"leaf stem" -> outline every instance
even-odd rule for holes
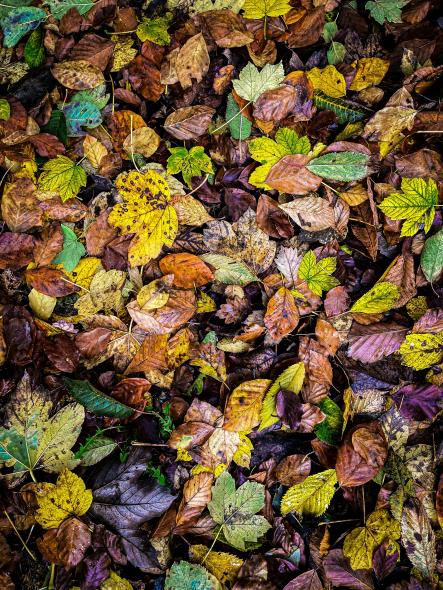
[[[16,534],[27,552],[34,561],[37,561],[37,559],[30,549],[29,548],[17,529],[12,520],[9,516],[6,510],[4,510],[4,514],[5,514],[7,519],[11,525],[13,529]]]
[[[220,126],[211,132],[211,134],[214,134],[221,129],[227,125],[232,121],[238,116],[240,115],[242,111],[246,109],[251,103],[252,105],[252,101],[248,101],[235,115],[226,121]]]

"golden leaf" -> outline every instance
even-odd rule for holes
[[[306,74],[312,83],[316,91],[319,91],[333,98],[339,98],[346,95],[346,82],[344,76],[333,65],[329,65],[322,69],[315,67]]]
[[[260,423],[260,413],[261,403],[267,389],[271,385],[272,381],[267,379],[254,379],[256,380],[247,381],[235,388],[229,398],[225,413],[225,420],[224,427],[226,430],[240,432],[247,434]]]

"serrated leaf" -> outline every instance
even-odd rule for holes
[[[438,202],[438,190],[435,181],[431,179],[425,180],[421,178],[403,178],[401,185],[402,193],[394,193],[385,198],[379,207],[385,214],[392,219],[399,220],[405,220],[402,227],[401,236],[413,236],[419,229],[420,224],[424,224],[424,231],[429,232],[435,215],[435,206]]]
[[[63,376],[63,383],[71,396],[88,410],[99,416],[105,416],[123,419],[129,417],[133,414],[134,410],[111,397],[98,390],[87,381],[75,380]]]
[[[351,312],[360,313],[382,313],[388,311],[394,307],[399,298],[401,293],[399,287],[389,282],[382,282],[378,283],[354,303],[350,310]]]
[[[68,273],[72,272],[76,267],[80,260],[86,253],[85,248],[81,242],[79,242],[77,236],[73,230],[65,224],[61,224],[61,228],[63,235],[64,242],[62,251],[53,259],[52,264],[61,264]]]
[[[338,405],[328,397],[327,397],[318,404],[321,410],[326,416],[324,421],[314,427],[314,431],[318,439],[332,445],[336,445],[340,441],[343,427],[343,413]]]
[[[52,16],[59,20],[72,8],[76,9],[76,10],[81,16],[87,13],[93,5],[93,0],[46,0],[46,2],[49,6]]]
[[[282,389],[291,391],[295,394],[300,393],[305,377],[305,368],[303,362],[299,362],[290,366],[281,373],[268,390],[263,402],[260,414],[261,422],[259,430],[262,430],[271,426],[279,421],[279,418],[276,411],[276,394]]]
[[[227,100],[227,105],[225,114],[225,118],[228,123],[231,135],[234,139],[241,140],[247,139],[251,135],[252,123],[240,112],[240,108],[235,101],[231,93]]]
[[[372,513],[367,519],[364,527],[358,527],[354,529],[346,536],[343,547],[343,553],[350,561],[350,565],[354,570],[365,569],[372,569],[372,562],[374,550],[385,541],[387,544],[387,553],[392,554],[395,550],[400,551],[396,541],[400,538],[401,531],[399,523],[392,518],[386,509],[380,509]]]
[[[383,25],[385,21],[396,23],[402,23],[401,14],[402,8],[411,0],[370,0],[365,4],[365,9],[369,11],[373,19],[380,24]]]
[[[280,86],[285,76],[283,66],[281,62],[275,65],[267,64],[260,70],[250,61],[240,72],[239,79],[233,81],[233,85],[234,89],[241,98],[251,102],[255,102],[261,94],[267,90],[275,89]]]
[[[428,281],[433,282],[439,277],[443,268],[443,229],[442,229],[430,238],[427,239],[421,254],[420,264],[424,274]]]
[[[407,335],[405,340],[398,350],[402,357],[402,362],[406,365],[416,370],[426,369],[435,364],[439,364],[443,359],[443,334],[437,334],[425,333],[423,334],[411,334]]]
[[[105,436],[96,434],[96,435],[87,438],[85,443],[80,445],[80,449],[75,454],[75,458],[79,460],[82,466],[91,466],[97,464],[110,454],[117,447],[117,443],[110,438]]]
[[[78,404],[68,404],[53,416],[49,417],[52,405],[41,391],[31,389],[29,376],[26,372],[11,398],[10,407],[11,408],[8,428],[0,428],[0,460],[5,461],[14,466],[14,473],[18,474],[39,469],[57,473],[65,467],[73,468],[77,463],[71,450],[80,433],[85,414],[83,407]]]
[[[337,260],[333,257],[328,257],[321,259],[317,262],[316,257],[313,251],[309,250],[303,257],[298,270],[298,277],[305,281],[310,290],[316,295],[321,296],[323,291],[327,291],[340,284],[339,283],[338,279],[332,276],[336,269],[336,264]]]
[[[311,172],[323,178],[344,181],[359,180],[365,178],[368,174],[367,164],[369,160],[369,156],[356,152],[331,152],[310,161],[305,167]]]
[[[0,99],[0,120],[7,120],[9,119],[11,114],[11,110],[9,102],[5,99],[1,98],[3,99]]]
[[[92,502],[92,491],[87,489],[83,480],[73,473],[66,469],[64,469],[57,478],[56,484],[48,483],[43,483],[38,486],[36,496],[38,508],[35,514],[36,521],[44,528],[56,528],[65,520],[73,516],[81,516],[87,512]]]
[[[171,41],[170,35],[167,30],[170,23],[170,19],[166,17],[158,17],[154,18],[144,18],[142,22],[137,26],[136,33],[139,39],[143,42],[148,40],[158,45],[163,46],[169,45]]]
[[[249,19],[259,19],[267,17],[274,17],[283,16],[291,10],[291,7],[287,0],[245,0],[243,7],[243,17]]]
[[[212,575],[209,571],[199,564],[192,564],[185,561],[181,561],[173,564],[166,577],[164,590],[221,590],[222,587],[216,577]]]
[[[82,167],[78,165],[66,156],[58,155],[57,157],[45,163],[41,174],[38,181],[39,188],[46,191],[53,191],[58,193],[63,201],[73,198],[77,195],[81,187],[86,186],[87,179],[86,174]]]
[[[190,189],[192,187],[191,181],[193,177],[202,175],[203,173],[210,174],[214,171],[211,159],[205,152],[203,146],[195,146],[188,151],[185,147],[168,148],[171,154],[167,161],[167,174],[182,174],[184,180]]]
[[[24,55],[26,63],[28,64],[30,68],[36,68],[42,65],[45,59],[45,54],[43,41],[44,39],[44,33],[43,28],[38,28],[32,32],[27,41],[24,50]]]
[[[270,527],[265,517],[255,514],[264,507],[264,486],[255,482],[247,481],[236,490],[234,478],[226,471],[219,476],[212,490],[212,499],[208,506],[209,512],[216,523],[220,525],[222,534],[225,542],[242,551],[247,550],[247,545],[253,543],[255,547],[257,543]]]
[[[114,184],[124,199],[124,203],[115,204],[109,216],[109,224],[121,229],[122,234],[135,234],[131,241],[128,254],[129,262],[131,267],[145,264],[150,260],[158,257],[164,245],[171,246],[178,231],[178,223],[176,211],[170,203],[171,199],[169,186],[163,177],[152,169],[143,174],[131,169],[130,173],[121,173]]]
[[[21,6],[12,8],[6,15],[1,17],[0,22],[0,26],[4,32],[3,45],[7,48],[13,47],[29,32],[37,28],[46,17],[46,13],[43,9],[34,7]]]
[[[356,122],[363,119],[368,115],[363,111],[353,106],[347,101],[337,98],[330,97],[319,91],[314,92],[314,103],[317,108],[330,110],[335,113],[337,120],[340,124]]]
[[[437,566],[436,551],[436,539],[428,516],[423,506],[418,499],[410,498],[402,510],[401,529],[401,538],[408,557],[411,562],[425,579],[432,579]]]
[[[302,483],[292,486],[285,494],[282,499],[281,506],[281,511],[283,515],[296,511],[300,515],[318,516],[322,515],[326,510],[335,492],[335,485],[337,482],[337,477],[334,469],[330,469],[307,477]]]

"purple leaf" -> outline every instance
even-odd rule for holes
[[[392,396],[397,405],[402,416],[409,420],[432,420],[441,408],[443,408],[443,389],[433,384],[411,384],[403,387],[393,394]]]
[[[352,358],[367,363],[373,363],[395,352],[401,345],[409,329],[393,322],[367,325],[361,325],[355,322],[349,334],[349,346],[347,354]]]
[[[326,576],[333,586],[343,587],[354,590],[374,590],[374,585],[370,573],[365,570],[353,570],[348,561],[344,556],[342,550],[338,549],[333,549],[327,556],[324,561],[324,568]]]
[[[276,402],[276,406],[277,414],[284,424],[292,430],[296,430],[300,425],[303,414],[303,406],[297,394],[295,394],[291,391],[287,390],[280,390],[277,395]]]

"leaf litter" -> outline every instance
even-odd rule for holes
[[[145,3],[120,0],[5,0],[0,7],[0,162],[1,168],[0,315],[0,587],[9,590],[291,590],[345,588],[360,590],[428,590],[440,588],[443,569],[443,311],[443,245],[441,133],[442,21],[437,0],[318,0],[171,0]]]

